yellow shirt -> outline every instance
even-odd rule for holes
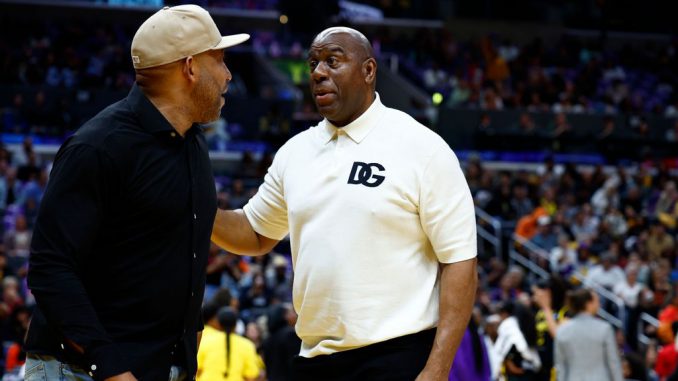
[[[254,344],[249,340],[236,334],[230,334],[230,368],[227,369],[226,352],[226,336],[224,332],[215,329],[209,326],[205,326],[202,337],[198,353],[198,362],[197,381],[242,381],[246,378],[253,379],[259,375],[260,369],[257,364],[257,354]],[[226,370],[228,373],[228,377],[223,377]]]

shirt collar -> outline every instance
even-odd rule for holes
[[[385,107],[380,100],[379,94],[375,92],[375,98],[373,102],[365,112],[352,122],[343,127],[337,127],[325,118],[322,122],[324,124],[320,130],[323,143],[327,144],[331,141],[340,129],[344,131],[355,143],[359,144],[369,133],[376,126],[376,122],[380,116]]]
[[[141,90],[135,82],[127,97],[127,101],[130,105],[132,109],[139,117],[141,127],[152,134],[159,134],[168,135],[175,137],[179,135],[174,128],[169,122]]]

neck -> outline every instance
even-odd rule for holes
[[[172,96],[171,92],[164,95],[153,95],[147,94],[148,98],[165,118],[182,137],[187,132],[193,124],[192,118],[190,118],[190,114],[188,106],[189,102],[179,97]]]

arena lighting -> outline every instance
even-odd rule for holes
[[[437,106],[441,104],[443,100],[443,95],[440,93],[439,92],[435,92],[432,96],[432,101],[435,106]]]
[[[285,24],[287,24],[288,20],[288,16],[284,14],[281,14],[279,18],[280,23],[284,25]]]

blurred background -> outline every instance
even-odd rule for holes
[[[223,34],[247,32],[252,40],[228,50],[225,60],[234,76],[220,120],[206,127],[221,208],[241,208],[260,184],[276,150],[293,135],[320,121],[308,92],[309,71],[305,59],[310,40],[326,26],[347,25],[362,31],[372,42],[379,64],[377,89],[385,105],[403,110],[442,136],[460,158],[477,206],[481,279],[473,330],[485,341],[486,357],[491,351],[506,303],[520,303],[530,311],[523,326],[533,326],[537,340],[532,344],[543,359],[537,380],[551,379],[553,337],[544,315],[566,316],[565,292],[586,285],[601,295],[600,316],[616,328],[627,380],[661,380],[673,373],[678,359],[673,343],[678,315],[677,229],[678,209],[678,43],[673,2],[654,0],[495,1],[427,0],[316,1],[310,0],[190,1],[209,10]],[[0,364],[7,363],[5,379],[21,379],[21,343],[34,301],[26,287],[25,278],[31,231],[53,158],[60,144],[88,119],[108,105],[125,97],[135,79],[129,53],[132,36],[140,24],[160,7],[189,2],[156,0],[0,1],[0,240],[0,277],[3,281],[0,302]],[[283,242],[268,256],[246,259],[212,248],[206,302],[235,307],[240,315],[236,332],[253,340],[260,353],[261,379],[279,380],[273,358],[264,351],[295,338],[275,333],[294,324],[290,288],[292,277],[288,243]],[[507,358],[494,359],[494,376],[520,380],[505,370]]]

